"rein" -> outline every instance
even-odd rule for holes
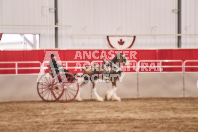
[[[118,55],[116,55],[111,61],[111,62],[116,63],[118,59],[117,58]]]

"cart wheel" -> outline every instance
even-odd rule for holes
[[[49,73],[45,73],[45,74],[41,76],[37,84],[37,91],[42,100],[50,102],[53,102],[57,100],[61,97],[61,95],[64,91],[65,90],[61,88],[64,88],[60,85],[57,85],[59,84],[55,82],[55,78],[54,80],[53,78]]]
[[[78,93],[79,89],[79,85],[77,79],[76,80],[74,75],[70,73],[66,73],[67,79],[67,81],[63,81],[61,86],[62,86],[63,91],[61,95],[61,97],[59,97],[59,102],[65,103],[70,102],[75,99]]]

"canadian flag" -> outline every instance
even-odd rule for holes
[[[136,37],[137,36],[107,36],[107,40],[109,44],[112,48],[120,49],[124,49],[131,48],[133,45],[135,41]]]

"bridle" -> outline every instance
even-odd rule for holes
[[[119,67],[114,63],[116,63],[118,59],[118,55],[120,55],[120,53],[118,54],[110,61],[112,68],[114,68],[114,71],[116,71],[116,73],[121,73],[122,72],[120,67]],[[125,54],[122,54],[122,59],[125,60],[126,60],[126,58]]]

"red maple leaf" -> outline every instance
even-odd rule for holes
[[[126,42],[125,41],[124,42],[121,38],[119,42],[118,40],[118,44],[121,45],[122,45]]]

